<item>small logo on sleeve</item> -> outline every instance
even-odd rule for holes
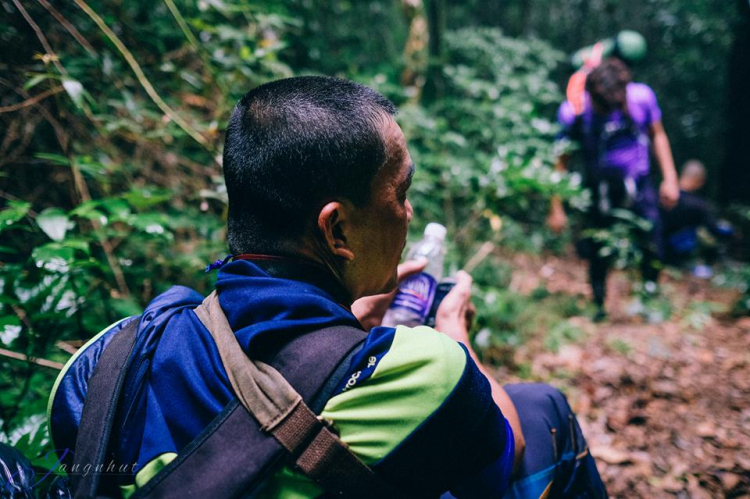
[[[356,385],[356,384],[358,380],[361,375],[362,371],[358,371],[354,373],[353,373],[350,377],[341,391],[344,392]]]

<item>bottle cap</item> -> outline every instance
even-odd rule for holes
[[[429,223],[426,227],[424,233],[425,236],[429,236],[437,238],[437,239],[444,240],[446,235],[447,231],[446,227],[440,224],[436,223]]]

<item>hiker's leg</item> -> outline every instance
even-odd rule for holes
[[[609,259],[599,255],[600,245],[592,243],[591,255],[589,257],[589,278],[593,296],[593,300],[596,306],[603,309],[606,296],[606,282],[609,265]]]
[[[664,248],[662,222],[657,191],[647,177],[638,182],[638,197],[633,210],[636,214],[649,221],[652,227],[648,234],[644,234],[639,243],[643,254],[643,259],[641,263],[641,271],[644,282],[652,282],[657,283],[664,254]]]
[[[588,266],[589,282],[592,288],[593,300],[597,307],[603,308],[606,292],[606,279],[609,262],[597,254],[602,246],[596,243],[591,237],[586,237],[577,241],[575,245],[578,256],[588,262]]]
[[[602,245],[589,236],[580,247],[585,249],[585,257],[588,261],[588,267],[589,281],[591,286],[594,303],[598,309],[597,316],[604,315],[604,306],[606,295],[606,280],[610,263],[610,259],[599,255]],[[600,194],[597,188],[591,188],[592,196],[592,204],[587,211],[585,224],[588,229],[604,229],[609,227],[612,219],[605,214],[600,212],[599,205],[599,200]]]
[[[523,431],[526,447],[521,469],[504,498],[509,499],[535,497],[541,497],[545,490],[549,490],[548,497],[595,498],[606,498],[607,494],[593,459],[591,456],[577,420],[563,394],[555,388],[545,384],[512,384],[503,386],[516,407]]]

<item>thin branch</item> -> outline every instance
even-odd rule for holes
[[[27,355],[0,348],[0,355],[5,357],[34,364],[45,367],[58,370],[63,370],[64,364],[57,362],[41,358],[37,358],[28,356]]]
[[[37,108],[50,125],[53,127],[54,132],[63,152],[67,154],[70,139],[62,125],[50,112],[44,105],[37,104]]]
[[[0,190],[0,198],[3,198],[8,200],[17,201],[23,201],[23,200],[7,192]],[[29,209],[27,213],[33,217],[35,217],[39,214],[32,209]]]
[[[122,269],[114,255],[113,249],[111,243],[101,232],[101,225],[98,220],[92,219],[90,222],[105,253],[106,258],[115,278],[120,294],[124,297],[130,296],[130,291],[127,285]],[[73,160],[69,162],[74,179],[74,183],[81,202],[87,202],[92,200],[91,194],[80,170]]]
[[[69,139],[62,126],[57,119],[56,120],[45,106],[38,103],[36,107],[53,128],[63,151],[63,152],[67,153],[67,147]],[[9,81],[1,77],[0,78],[0,84],[4,85],[25,99],[31,98],[29,94],[25,91],[17,88]]]
[[[199,163],[183,156],[177,155],[177,162],[191,170],[194,173],[205,176],[210,175],[216,175],[220,174],[220,171],[212,171],[209,166]]]
[[[5,135],[0,143],[0,161],[4,158],[11,145],[18,137],[18,130],[20,127],[19,120],[12,119],[8,125],[7,123]]]
[[[46,0],[38,0],[39,3],[52,14],[55,18],[92,56],[97,56],[97,52],[93,47],[69,21]]]
[[[228,90],[224,84],[222,84],[208,56],[204,47],[198,41],[180,12],[173,0],[164,0],[173,16],[177,22],[180,28],[190,44],[194,52],[199,56],[208,72],[223,93],[228,94]]]
[[[156,91],[148,79],[140,66],[131,53],[115,33],[111,30],[100,16],[83,0],[74,0],[77,5],[93,20],[115,46],[126,60],[144,89],[158,107],[173,121],[197,142],[213,153],[213,149],[207,140],[171,108],[161,97]]]
[[[38,0],[57,20],[76,40],[81,45],[94,57],[98,57],[98,52],[94,48],[81,34],[73,24],[69,21],[46,0]],[[118,89],[122,90],[124,84],[117,73],[110,75],[114,84]]]
[[[495,248],[495,244],[491,242],[484,242],[480,247],[476,253],[468,260],[463,269],[465,271],[469,273],[475,269]]]
[[[184,18],[179,11],[177,7],[172,0],[164,0],[183,33],[188,40],[194,51],[197,52],[199,51],[199,45],[197,40],[192,32],[189,28]]]
[[[35,32],[38,38],[45,50],[47,59],[51,61],[58,70],[60,74],[66,78],[70,78],[67,71],[61,63],[59,58],[52,48],[48,41],[39,27],[20,3],[19,0],[12,0],[25,19]],[[94,118],[90,108],[87,103],[84,102],[80,105],[84,113],[91,122],[96,124],[96,120]]]
[[[65,76],[69,76],[67,72],[60,62],[56,54],[51,47],[39,26],[34,21],[30,16],[19,0],[13,0],[13,2],[19,10],[24,18],[34,31],[37,37],[43,46],[47,54],[60,73]]]
[[[458,241],[464,239],[473,226],[483,215],[481,206],[472,210],[473,212],[471,216],[468,220],[461,223],[461,227],[456,231],[454,237],[454,241]]]
[[[10,305],[16,315],[23,324],[31,331],[33,330],[32,325],[24,309],[17,305]]]
[[[23,133],[20,137],[20,141],[13,151],[7,152],[4,147],[3,154],[0,158],[0,166],[4,166],[6,164],[11,163],[20,157],[26,149],[31,141],[37,126],[42,120],[37,116],[31,115],[23,125],[24,128]]]
[[[42,100],[63,91],[65,89],[61,86],[58,86],[51,89],[45,91],[41,93],[36,96],[19,103],[12,105],[8,106],[0,107],[0,113],[4,113],[13,112],[36,104]]]
[[[56,346],[67,353],[72,354],[70,355],[75,354],[78,350],[79,349],[70,344],[63,341],[59,341],[55,343],[55,347]]]

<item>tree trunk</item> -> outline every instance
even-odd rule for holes
[[[427,68],[427,76],[423,93],[423,99],[428,102],[440,99],[444,92],[444,84],[442,72],[442,68],[445,63],[444,34],[446,29],[446,5],[445,0],[427,0],[428,25],[429,33],[429,58]]]
[[[730,54],[728,86],[728,104],[727,121],[728,125],[726,157],[720,176],[720,202],[725,205],[734,202],[750,204],[750,126],[749,120],[750,114],[750,5],[747,0],[737,0],[741,19],[736,26],[734,45]]]
[[[404,67],[401,77],[401,83],[412,101],[419,101],[426,81],[429,58],[428,47],[430,36],[423,0],[402,0],[402,7],[409,26],[409,31],[403,54],[404,62]]]

